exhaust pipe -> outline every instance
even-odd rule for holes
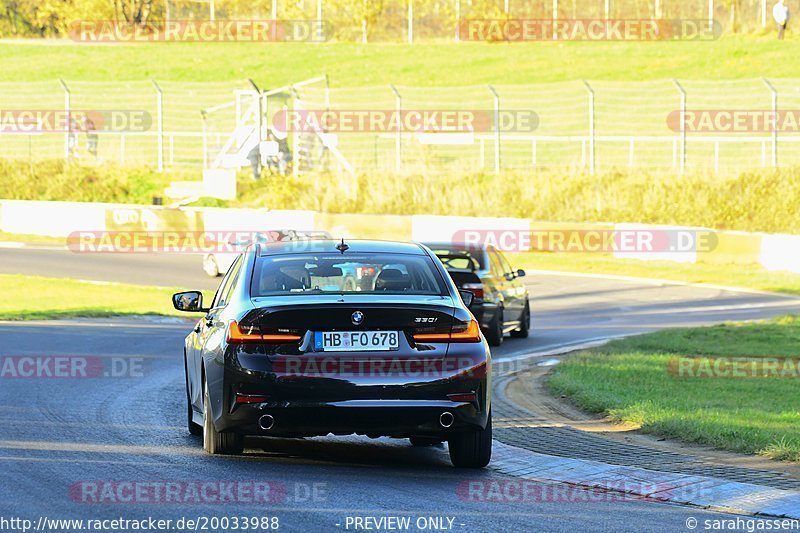
[[[274,424],[274,420],[273,416],[267,414],[260,417],[259,420],[259,426],[264,430],[270,430]]]
[[[439,422],[442,427],[447,428],[451,427],[454,422],[454,415],[450,412],[445,411],[441,414],[439,418]]]

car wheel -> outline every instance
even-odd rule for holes
[[[529,336],[530,324],[530,305],[527,301],[520,320],[520,328],[511,332],[511,336],[515,338],[526,338]]]
[[[213,255],[207,255],[203,261],[203,268],[206,274],[212,277],[218,277],[220,274],[219,268],[216,259]]]
[[[484,429],[470,431],[453,436],[448,441],[449,452],[452,464],[456,467],[461,468],[482,468],[488,465],[491,458],[492,446],[492,418],[490,411],[486,426]]]
[[[207,382],[204,388],[204,414],[203,437],[204,448],[209,454],[236,455],[243,453],[243,438],[241,435],[229,432],[218,432],[215,427],[212,420],[209,396]]]
[[[490,323],[488,329],[485,335],[490,346],[496,347],[502,345],[504,336],[503,327],[504,320],[503,315],[503,309],[499,309]]]
[[[409,440],[412,446],[417,447],[425,447],[434,446],[441,443],[443,441],[440,439],[428,437],[410,437]]]

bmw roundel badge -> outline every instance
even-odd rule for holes
[[[352,315],[351,318],[352,322],[354,325],[358,325],[362,324],[364,320],[364,316],[363,312],[359,311],[355,311]]]

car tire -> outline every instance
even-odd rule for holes
[[[474,430],[453,436],[448,441],[449,452],[452,464],[458,468],[483,468],[490,462],[492,449],[492,417],[490,412],[485,429]]]
[[[218,432],[215,427],[212,420],[207,382],[204,387],[204,414],[203,437],[204,449],[209,453],[215,455],[237,455],[243,453],[243,436],[241,435],[229,432]]]
[[[220,275],[219,267],[215,257],[212,255],[207,255],[203,260],[203,269],[205,273],[211,277],[215,278]]]
[[[443,441],[441,439],[429,437],[410,437],[409,440],[412,446],[417,447],[425,447],[434,446],[439,444]]]
[[[504,337],[503,326],[504,321],[502,308],[500,308],[490,323],[487,331],[485,335],[489,345],[493,347],[497,347],[502,345]]]
[[[520,321],[520,328],[511,332],[511,336],[515,338],[529,338],[530,322],[530,306],[529,302],[526,302]]]

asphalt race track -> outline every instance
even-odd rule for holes
[[[464,491],[465,485],[475,480],[481,488],[519,482],[494,470],[466,471],[451,468],[445,447],[413,448],[404,441],[350,437],[303,439],[252,439],[244,457],[210,457],[203,452],[200,438],[190,436],[185,428],[185,404],[181,342],[193,323],[178,319],[126,318],[105,320],[0,323],[0,356],[37,356],[40,360],[60,356],[83,356],[89,360],[88,378],[3,378],[0,384],[0,481],[14,490],[0,496],[0,516],[33,520],[46,519],[180,519],[278,517],[280,531],[399,530],[394,522],[374,522],[389,517],[410,517],[410,530],[453,531],[686,531],[686,519],[722,518],[728,515],[616,496],[601,498],[573,489],[568,493],[540,486],[541,493],[562,495],[521,503],[505,499],[487,502]],[[496,361],[509,361],[521,356],[664,327],[761,318],[800,310],[800,299],[660,282],[530,272],[528,280],[533,298],[533,335],[527,340],[509,340],[494,352]],[[202,274],[199,257],[174,257],[115,255],[89,257],[56,250],[0,250],[0,271],[137,283],[212,289],[217,281]],[[207,530],[236,530],[209,520]],[[160,490],[171,482],[172,494]]]

